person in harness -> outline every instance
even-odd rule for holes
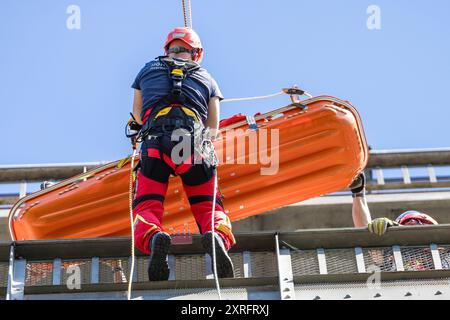
[[[136,192],[133,203],[134,231],[137,248],[149,255],[148,277],[150,281],[168,280],[170,271],[167,261],[167,256],[171,242],[171,236],[163,230],[161,225],[164,211],[163,203],[167,191],[169,176],[174,175],[180,176],[193,214],[202,235],[202,244],[206,252],[212,257],[212,241],[211,222],[215,175],[215,158],[211,154],[212,141],[203,134],[208,132],[211,139],[215,139],[219,123],[219,106],[223,96],[216,82],[200,64],[203,54],[203,48],[199,37],[193,29],[182,27],[178,27],[169,33],[164,48],[166,54],[146,64],[138,74],[132,86],[134,92],[133,115],[135,119],[134,126],[139,128],[142,141],[140,152],[140,167],[137,174]],[[235,244],[231,223],[225,212],[220,192],[217,190],[214,221],[216,256],[218,277],[234,277],[233,266],[227,251]],[[187,141],[190,148],[184,148],[180,151],[178,147]]]

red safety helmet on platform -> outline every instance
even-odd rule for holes
[[[395,221],[401,225],[406,225],[409,221],[414,220],[418,221],[421,224],[436,225],[438,224],[436,220],[435,220],[430,216],[426,214],[416,211],[407,211],[398,216]]]
[[[166,54],[168,53],[169,46],[172,41],[176,40],[180,40],[191,47],[191,48],[195,49],[195,53],[193,55],[193,61],[200,62],[203,56],[203,49],[200,38],[196,32],[193,29],[185,27],[175,27],[168,35],[164,47]]]

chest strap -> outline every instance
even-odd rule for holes
[[[189,75],[200,68],[199,64],[195,62],[187,60],[174,58],[164,57],[159,57],[160,61],[166,65],[168,69],[170,79],[172,80],[172,87],[170,95],[166,99],[167,104],[174,103],[179,103],[183,104],[187,101],[182,89],[183,82],[187,77]]]
[[[197,123],[198,128],[203,126],[199,115],[193,110],[184,106],[176,104],[173,104],[166,107],[161,108],[152,112],[154,116],[150,115],[148,120],[144,123],[144,129],[148,134],[150,131],[155,132],[160,132],[167,133],[177,129],[182,128],[187,130],[192,133]]]

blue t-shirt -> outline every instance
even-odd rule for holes
[[[143,104],[141,118],[150,107],[154,107],[164,98],[170,95],[173,85],[172,80],[170,79],[168,67],[157,58],[147,63],[138,74],[131,88],[141,90]],[[209,99],[213,97],[219,97],[222,101],[223,97],[217,83],[208,72],[201,67],[188,74],[182,83],[182,89],[183,93],[187,98],[185,104],[198,112],[204,122],[207,117]]]

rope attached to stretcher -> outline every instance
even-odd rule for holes
[[[220,102],[223,103],[229,103],[233,102],[250,101],[257,100],[268,99],[287,94],[291,95],[291,97],[297,95],[297,96],[304,95],[312,99],[312,95],[307,92],[302,90],[297,94],[294,92],[300,90],[295,86],[291,88],[288,88],[282,90],[282,91],[272,94],[263,96],[247,97],[243,98],[239,98],[225,99]]]

